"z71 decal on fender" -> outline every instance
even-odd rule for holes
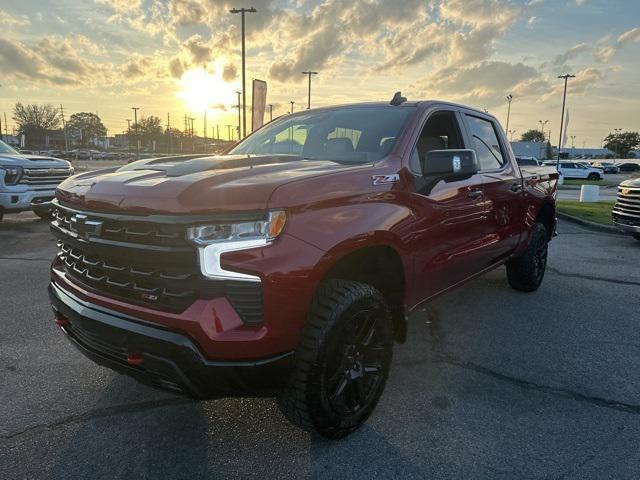
[[[388,175],[373,175],[372,178],[373,185],[379,185],[390,184],[394,183],[399,182],[399,174],[390,174]]]

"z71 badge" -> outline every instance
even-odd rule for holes
[[[399,182],[399,175],[397,174],[391,174],[387,175],[373,175],[372,178],[373,185],[379,185],[390,184],[394,183]]]

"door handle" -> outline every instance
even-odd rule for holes
[[[468,192],[468,197],[472,199],[477,199],[481,197],[482,197],[483,193],[481,190],[474,190]]]
[[[522,185],[519,183],[515,183],[511,185],[510,190],[511,192],[518,193],[522,191],[523,189]]]

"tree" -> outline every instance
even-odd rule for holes
[[[521,137],[521,141],[526,142],[544,142],[546,138],[544,132],[535,129],[531,129],[523,133]]]
[[[625,158],[631,150],[639,149],[640,145],[640,134],[637,132],[628,132],[622,132],[610,133],[604,140],[604,147],[616,153],[616,155],[622,158]]]
[[[143,144],[147,145],[152,143],[154,140],[158,142],[162,139],[163,131],[162,120],[156,116],[150,116],[148,117],[142,117],[138,124],[138,134]]]
[[[18,134],[23,135],[24,133],[27,145],[42,145],[44,142],[44,138],[46,131],[59,128],[61,121],[58,110],[52,104],[45,104],[41,105],[33,104],[23,105],[20,101],[14,105],[13,118],[18,126]]]
[[[99,116],[90,112],[80,112],[72,115],[67,123],[67,130],[80,136],[82,146],[86,146],[90,141],[100,137],[106,136],[107,130],[103,124]]]

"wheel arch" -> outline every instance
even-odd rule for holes
[[[541,206],[536,215],[535,223],[536,222],[543,224],[547,232],[547,237],[550,241],[554,234],[556,221],[556,208],[554,202],[548,201]]]
[[[342,245],[336,248],[334,252],[328,252],[324,262],[325,266],[321,276],[321,281],[332,279],[352,280],[368,284],[380,291],[388,304],[392,314],[395,340],[403,344],[406,339],[407,330],[406,307],[405,297],[408,278],[408,273],[400,252],[397,247],[388,243],[378,243],[364,246],[353,246]]]

